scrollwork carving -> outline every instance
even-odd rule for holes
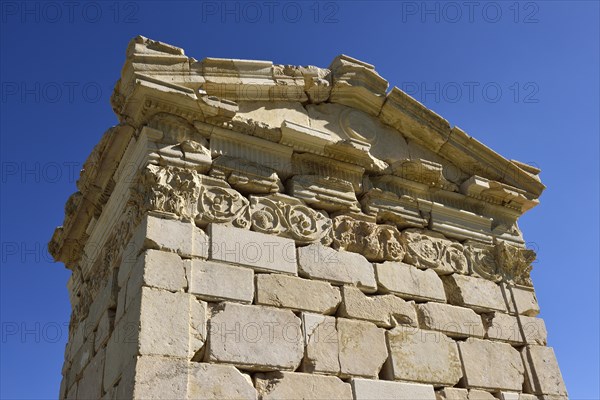
[[[465,251],[469,264],[470,269],[473,274],[495,282],[500,282],[502,278],[494,246],[483,245],[478,243],[469,241]]]
[[[235,190],[221,187],[211,187],[201,186],[198,204],[198,214],[195,219],[199,225],[203,225],[207,223],[232,223],[232,225],[242,228],[248,228],[250,223],[249,218],[248,200]]]
[[[421,231],[413,230],[407,230],[402,232],[402,241],[406,249],[405,261],[418,267],[424,269],[431,268],[443,274],[457,273],[464,274],[468,273],[468,264],[461,244],[448,240],[432,232],[425,236]]]
[[[394,227],[390,225],[377,225],[376,223],[358,220],[348,216],[339,216],[334,219],[333,226],[333,242],[334,248],[359,253],[366,257],[369,261],[400,261],[404,258],[405,250],[401,242],[401,236],[398,230]]]
[[[314,210],[308,207],[298,200],[288,196],[280,195],[274,195],[269,197],[251,196],[250,206],[251,218],[251,226],[253,230],[264,233],[275,234],[291,238],[300,243],[309,243],[320,242],[328,245],[331,241],[329,233],[332,226],[332,222],[324,212]]]

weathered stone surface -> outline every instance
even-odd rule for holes
[[[208,228],[210,235],[210,258],[231,263],[248,266],[259,271],[287,273],[297,275],[295,244],[293,240],[272,235],[216,224],[210,224]]]
[[[187,390],[187,398],[192,399],[220,400],[257,399],[257,393],[249,376],[241,373],[234,367],[229,365],[225,365],[202,363],[191,363],[189,369],[189,374]]]
[[[336,326],[336,318],[334,317],[308,313],[302,313],[302,319],[305,349],[305,354],[302,365],[302,370],[305,372],[315,373],[338,374],[340,370],[338,332]]]
[[[525,339],[528,344],[535,344],[545,346],[547,343],[547,332],[544,320],[540,318],[534,317],[529,317],[521,315],[519,318]]]
[[[313,244],[298,249],[298,263],[299,273],[301,276],[313,279],[326,280],[336,284],[349,284],[354,285],[366,292],[375,292],[377,287],[372,264],[359,254],[345,251],[339,251],[317,244]]]
[[[441,333],[405,327],[397,327],[392,330],[386,332],[388,346],[390,357],[384,368],[383,373],[386,379],[430,383],[436,385],[445,385],[452,386],[456,384],[463,375],[457,346],[455,342]]]
[[[467,339],[467,341],[458,343],[463,364],[466,385],[470,388],[488,389],[495,390],[512,390],[519,391],[522,389],[524,378],[524,369],[519,352],[506,343],[495,342],[472,338]]]
[[[504,291],[509,307],[510,312],[532,317],[534,317],[538,315],[540,311],[536,295],[532,288],[512,286],[511,287],[503,286]]]
[[[188,362],[184,359],[180,359],[168,357],[152,356],[143,356],[138,358],[135,368],[135,374],[134,393],[133,398],[138,399],[183,399],[187,398],[188,373]]]
[[[420,328],[430,330],[439,331],[453,338],[478,337],[483,337],[484,331],[482,320],[480,316],[471,309],[445,304],[430,302],[429,303],[416,305]]]
[[[194,297],[184,293],[173,293],[156,289],[142,288],[141,297],[139,352],[143,355],[157,355],[187,358],[197,352],[203,346],[205,337],[205,314],[206,305],[198,301]]]
[[[131,273],[129,286],[134,287],[145,286],[174,291],[179,291],[184,289],[187,284],[184,267],[184,262],[178,254],[171,252],[155,250],[150,249],[138,257],[138,260]]]
[[[382,366],[388,356],[385,340],[385,330],[378,327],[372,323],[364,321],[355,321],[342,318],[338,318],[337,323],[339,346],[339,352],[340,372],[342,376],[352,376],[377,377]]]
[[[436,391],[436,400],[468,400],[468,391],[467,389],[451,387],[446,387]]]
[[[77,397],[80,399],[96,399],[101,397],[102,393],[102,381],[105,358],[105,350],[103,349],[97,353],[88,365],[83,372],[82,378],[79,382],[77,393]]]
[[[407,264],[396,262],[386,262],[381,264],[374,264],[378,283],[382,291],[393,293],[408,299],[427,300],[445,302],[446,297],[441,279],[433,270],[421,270],[413,266]]]
[[[294,400],[298,399],[313,400],[331,399],[332,400],[344,400],[353,398],[350,384],[344,382],[337,377],[317,375],[301,373],[283,372],[273,372],[264,374],[257,374],[255,378],[255,384],[256,388],[259,393],[261,400]]]
[[[206,361],[232,364],[244,369],[261,371],[280,370],[295,370],[299,365],[303,356],[303,342],[300,319],[290,310],[280,310],[268,307],[244,305],[229,303],[223,303],[213,307],[208,332],[208,347],[206,355]]]
[[[518,320],[515,316],[498,312],[494,312],[492,313],[487,313],[482,315],[486,329],[486,333],[485,337],[490,339],[504,341],[512,343],[523,343],[523,339],[521,329]]]
[[[208,258],[208,240],[206,234],[192,223],[170,219],[160,218],[154,216],[148,215],[142,221],[136,230],[133,235],[132,241],[138,244],[131,248],[148,249],[153,249],[174,252],[185,258],[193,257]]]
[[[329,314],[335,312],[341,300],[340,290],[326,282],[316,281],[289,276],[274,274],[260,274],[256,276],[256,303],[260,304],[306,311],[311,311],[323,314]]]
[[[341,290],[343,300],[339,309],[338,315],[343,317],[369,321],[374,323],[378,326],[388,328],[394,326],[396,323],[411,326],[417,326],[417,318],[413,302],[407,302],[399,297],[390,294],[386,295],[368,296],[358,289],[352,286],[343,286]]]
[[[470,389],[468,393],[468,400],[496,400],[497,398],[489,392],[481,390],[475,389]]]
[[[522,349],[522,353],[526,372],[528,385],[531,392],[541,395],[548,395],[567,396],[567,392],[554,352],[553,348],[544,346],[528,345]]]
[[[500,286],[491,281],[485,279],[455,274],[442,277],[448,301],[452,304],[474,309],[476,311],[496,310],[506,312],[506,306]]]
[[[208,301],[223,300],[238,301],[244,303],[251,303],[254,296],[254,273],[252,269],[230,265],[223,263],[214,261],[194,260],[185,260],[184,262],[188,285],[188,292]]]
[[[412,383],[394,382],[378,380],[371,380],[358,378],[354,378],[350,381],[355,400],[370,400],[374,399],[391,400],[437,400],[432,385]]]

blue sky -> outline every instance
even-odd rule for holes
[[[401,87],[439,114],[506,157],[534,164],[542,169],[541,177],[548,188],[541,197],[541,205],[524,215],[520,224],[530,247],[539,254],[532,276],[549,333],[549,345],[554,346],[571,399],[599,399],[598,196],[599,170],[599,3],[594,1],[476,2],[399,1],[391,2],[342,1],[202,2],[40,2],[2,1],[0,10],[1,98],[1,313],[0,398],[56,398],[58,391],[70,310],[66,285],[70,273],[60,264],[54,264],[45,250],[54,228],[62,223],[64,203],[75,188],[75,180],[84,161],[105,130],[117,122],[108,102],[124,61],[127,43],[133,36],[142,35],[184,48],[187,54],[196,58],[215,57],[270,60],[283,64],[327,66],[341,52],[375,65],[379,73],[393,85]]]

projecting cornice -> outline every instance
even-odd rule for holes
[[[186,56],[182,49],[139,36],[133,39],[127,48],[127,58],[110,102],[121,123],[107,133],[88,160],[78,183],[78,192],[69,200],[64,225],[56,231],[49,248],[57,260],[71,263],[78,258],[90,230],[112,193],[118,174],[125,174],[122,159],[127,149],[142,137],[152,145],[138,155],[135,173],[147,163],[164,164],[211,174],[244,193],[266,194],[284,191],[315,208],[335,214],[358,213],[380,223],[393,223],[400,228],[425,227],[460,240],[476,240],[487,243],[502,239],[522,246],[523,240],[515,224],[519,216],[536,205],[544,188],[534,167],[504,158],[395,87],[388,91],[388,82],[376,72],[374,66],[344,55],[336,57],[328,68],[279,65],[264,61],[206,58],[201,61]]]

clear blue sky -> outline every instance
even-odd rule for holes
[[[598,215],[599,151],[599,9],[598,2],[478,2],[471,7],[462,2],[344,2],[282,1],[246,3],[198,2],[1,2],[1,248],[1,398],[53,398],[57,396],[70,310],[66,285],[69,273],[61,264],[53,264],[45,249],[55,226],[62,224],[64,203],[74,190],[78,170],[105,130],[117,122],[108,101],[124,61],[126,45],[131,38],[139,34],[185,48],[186,54],[196,58],[215,57],[270,60],[283,64],[327,66],[337,54],[344,53],[375,65],[379,73],[393,85],[402,87],[451,122],[505,156],[541,167],[543,181],[548,187],[541,199],[541,205],[521,218],[521,226],[531,247],[539,254],[532,276],[549,333],[549,344],[554,347],[572,399],[598,399],[599,335]]]

